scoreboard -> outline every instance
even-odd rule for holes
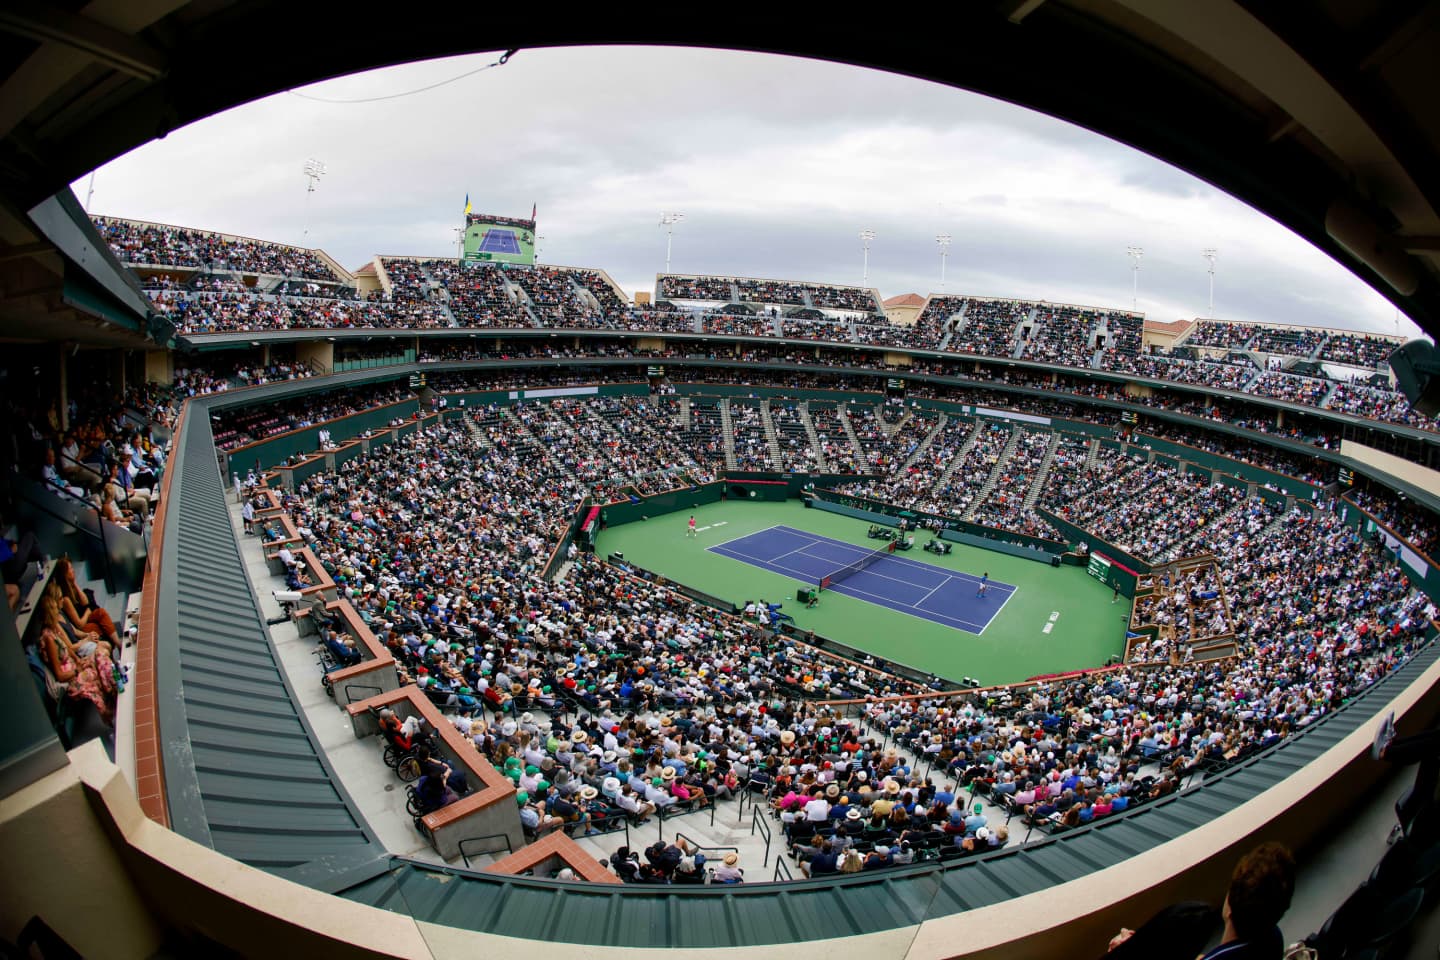
[[[497,262],[507,264],[534,265],[535,259],[536,221],[473,213],[466,215],[463,245],[463,263]]]
[[[908,380],[897,377],[891,377],[886,379],[885,386],[885,395],[888,397],[899,397],[903,398],[906,394],[908,385]]]

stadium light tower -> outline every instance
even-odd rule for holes
[[[941,293],[945,292],[946,261],[949,247],[952,241],[952,236],[948,234],[940,234],[934,237],[940,251],[940,280],[939,289]]]
[[[315,192],[318,182],[326,173],[326,167],[325,163],[314,158],[308,158],[303,164],[303,173],[307,180],[306,199],[301,247],[308,245],[308,224],[310,208],[310,195]]]
[[[457,262],[463,261],[463,245],[466,229],[465,227],[453,227],[457,249]]]
[[[1205,248],[1202,252],[1202,257],[1208,261],[1209,293],[1208,317],[1214,319],[1214,288],[1215,264],[1218,254],[1218,248]]]
[[[1128,246],[1125,251],[1132,263],[1132,310],[1138,311],[1138,274],[1143,253],[1143,248],[1136,246]]]
[[[862,285],[868,287],[868,260],[870,247],[870,243],[876,238],[875,232],[870,229],[862,229],[859,234],[859,238],[862,242],[863,256],[863,278]]]
[[[666,228],[667,236],[667,242],[665,268],[665,273],[669,274],[671,267],[671,256],[673,240],[673,229],[674,225],[683,221],[685,217],[684,213],[672,212],[662,212],[659,225]]]

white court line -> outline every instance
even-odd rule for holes
[[[949,583],[952,577],[947,576],[946,579],[939,584],[918,601],[915,605],[918,608],[936,592],[942,587]]]
[[[942,625],[952,625],[978,636],[983,633],[984,627],[976,629],[977,625],[971,621],[954,618],[934,611],[910,612],[921,609],[913,605],[905,604],[892,598],[869,592],[843,582],[830,589],[843,595],[861,594],[881,602],[875,604],[889,610],[932,622],[943,621]],[[726,546],[721,553],[720,544],[706,549],[765,569],[770,565],[794,575],[804,573],[787,566],[747,555]],[[794,577],[809,585],[817,580],[807,574]]]
[[[717,545],[706,549],[710,552],[715,552],[733,559],[737,559],[765,569],[767,564],[789,573],[797,575],[796,579],[808,585],[817,583],[819,579],[802,571],[780,564],[776,564],[769,560],[764,560],[741,552],[732,548]]]
[[[1010,593],[987,622],[980,632],[982,636],[984,631],[989,625],[993,624],[1003,611],[1005,607],[1018,592],[1018,586]]]
[[[979,579],[956,575],[942,568],[927,564],[916,564],[928,571],[940,574],[943,578],[940,587],[953,580],[963,583],[969,580],[971,584],[979,583]],[[918,584],[911,580],[890,576],[876,571],[873,565],[861,572],[875,577],[911,587],[923,589],[923,585]],[[997,581],[989,581],[989,589],[998,592],[1014,592],[1018,587]],[[807,554],[805,556],[829,563],[834,563],[833,558]],[[877,560],[876,565],[882,560],[900,560],[904,559],[890,554]],[[828,545],[828,541],[816,541],[823,544]]]
[[[903,564],[939,571],[954,579],[978,584],[981,578],[962,571],[954,571],[926,562],[916,560],[890,553],[889,558]],[[864,554],[872,551],[858,545],[826,537],[815,541],[819,543],[831,544]],[[990,581],[990,588],[1016,590],[1016,586],[997,581]],[[781,529],[814,537],[819,535],[807,534],[803,531],[783,525],[779,525],[770,529]]]
[[[844,581],[830,589],[835,592],[846,593],[857,593],[883,601],[876,605],[920,619],[935,622],[937,618],[950,624],[964,624],[961,628],[977,636],[983,633],[983,628],[975,629],[977,625],[970,621],[951,617],[934,611],[910,612],[921,608],[900,603],[892,598],[872,593],[850,585],[850,581]]]
[[[738,536],[711,546],[706,550],[712,550],[718,547],[764,533],[773,530],[784,530],[788,532],[804,533],[800,531],[795,531],[791,528],[780,526],[772,526],[767,528]]]

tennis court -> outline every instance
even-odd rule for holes
[[[934,589],[938,575],[923,566],[961,580],[988,570],[994,583],[984,605],[963,611],[925,601],[922,608],[974,624],[968,629],[902,607],[924,599],[912,592],[902,596],[885,580],[879,593],[894,602],[888,605],[843,589],[844,577],[812,609],[795,599],[796,587],[814,587],[819,577],[870,552],[880,541],[868,539],[866,521],[805,507],[801,502],[724,501],[694,508],[698,531],[693,538],[686,532],[690,510],[610,527],[600,534],[597,548],[602,557],[621,552],[625,561],[740,605],[749,600],[784,601],[783,612],[794,617],[796,626],[886,659],[957,680],[968,675],[987,683],[1013,682],[1039,674],[1096,666],[1123,649],[1129,602],[1112,602],[1111,590],[1077,566],[1055,567],[957,542],[951,555],[937,556],[918,548],[897,558],[903,574],[878,565],[877,570]],[[963,602],[973,603],[976,589],[954,582],[933,594],[932,601],[948,590]],[[747,538],[776,527],[800,532],[784,538],[789,548],[777,550],[781,537]],[[800,560],[779,555],[796,548],[827,559]],[[1018,597],[1000,606],[1002,586],[1018,585]],[[850,585],[870,591],[863,575],[849,579]],[[828,547],[807,546],[806,540],[833,544]],[[762,563],[736,557],[742,552]],[[919,581],[922,571],[935,579]]]
[[[483,237],[478,249],[481,252],[509,254],[519,254],[521,251],[518,239],[513,231],[501,228],[491,228]]]
[[[991,579],[985,583],[984,596],[979,595],[982,575],[950,570],[892,553],[887,548],[869,549],[781,524],[712,546],[706,550],[776,573],[790,576],[813,585],[825,583],[825,591],[848,596],[929,621],[981,635],[1017,591],[1016,586]]]

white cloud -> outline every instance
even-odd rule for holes
[[[588,48],[520,52],[510,63],[418,95],[365,104],[327,105],[284,93],[198,123],[107,164],[97,175],[94,210],[298,243],[304,232],[350,267],[376,253],[449,254],[466,192],[480,210],[521,216],[538,203],[545,260],[606,268],[627,290],[649,289],[664,257],[663,208],[687,213],[675,239],[675,269],[859,283],[859,228],[875,228],[870,280],[886,295],[938,287],[937,231],[954,235],[947,290],[1129,306],[1128,244],[1144,246],[1139,308],[1162,320],[1206,313],[1205,246],[1219,247],[1215,312],[1224,317],[1391,330],[1394,308],[1328,257],[1240,202],[1150,157],[1051,118],[935,84],[828,63],[708,50]],[[495,59],[492,53],[384,70],[316,85],[299,92],[338,100],[383,96],[438,83]],[[307,196],[300,165],[314,155],[330,168],[316,193]]]

